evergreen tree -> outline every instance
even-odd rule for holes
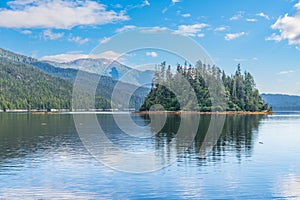
[[[194,68],[185,61],[184,66],[178,64],[174,76],[171,72],[171,66],[168,66],[167,70],[165,70],[166,62],[164,62],[160,65],[160,69],[157,68],[151,90],[140,109],[141,111],[148,110],[155,104],[161,104],[165,109],[174,111],[181,110],[209,111],[213,110],[218,111],[226,110],[231,111],[257,111],[270,110],[267,104],[265,104],[260,96],[258,91],[255,87],[254,77],[248,72],[241,73],[241,67],[239,63],[236,71],[233,76],[227,76],[224,71],[221,71],[218,67],[204,64],[199,60]],[[198,102],[195,104],[189,99],[194,91],[196,95]],[[192,88],[193,92],[184,82],[187,81]],[[179,105],[178,99],[180,99],[183,105]],[[177,93],[176,95],[172,92],[176,88]],[[227,105],[225,105],[221,100],[226,100]],[[212,105],[217,105],[217,107],[212,107]]]

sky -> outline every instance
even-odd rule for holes
[[[154,0],[104,0],[100,1],[96,0],[1,0],[0,5],[0,47],[15,52],[41,59],[61,61],[67,61],[78,58],[87,57],[92,50],[99,45],[107,43],[115,35],[143,27],[148,27],[154,30],[170,29],[173,33],[189,37],[203,47],[217,65],[228,74],[233,74],[239,62],[243,70],[247,70],[254,76],[257,86],[261,93],[276,93],[300,95],[300,1],[296,0],[200,0],[166,0],[162,1]],[[172,64],[183,61],[156,49],[145,49],[123,57],[121,60],[132,67],[149,63],[159,63],[163,61]],[[101,55],[106,58],[117,56],[119,52],[107,51]]]

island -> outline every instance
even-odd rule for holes
[[[253,76],[249,72],[245,71],[242,73],[240,64],[238,64],[235,74],[231,75],[226,75],[224,71],[214,65],[205,64],[200,61],[198,61],[194,67],[186,62],[182,65],[178,64],[175,72],[172,72],[172,67],[164,62],[157,66],[151,89],[138,113],[145,113],[154,112],[158,113],[165,112],[179,114],[189,112],[196,112],[204,114],[214,113],[225,114],[271,114],[273,109],[266,104],[260,95],[255,83]],[[192,88],[198,102],[194,103],[189,102],[190,94],[185,87],[183,83],[184,81],[188,81]],[[220,98],[226,100],[216,105],[212,105],[212,95],[210,95],[210,91],[214,91]],[[183,95],[179,93],[176,96],[172,90],[175,89],[181,91],[185,91]],[[183,99],[183,105],[180,105],[178,98]],[[160,105],[160,106],[153,109],[154,105]]]

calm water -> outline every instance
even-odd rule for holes
[[[126,151],[134,151],[138,152],[155,151],[157,157],[162,158],[168,166],[154,172],[134,174],[114,170],[106,166],[93,157],[85,147],[76,131],[72,114],[43,115],[25,114],[0,114],[0,199],[146,199],[289,199],[300,199],[300,113],[295,112],[289,113],[282,112],[271,116],[227,116],[222,133],[213,149],[204,157],[199,155],[210,120],[210,116],[201,116],[199,130],[192,145],[183,152],[178,152],[178,145],[170,146],[168,142],[173,141],[182,119],[178,116],[169,116],[161,132],[149,138],[145,137],[137,139],[132,136],[124,134],[114,121],[112,115],[108,114],[97,115],[98,120],[107,137],[114,144]],[[147,125],[151,120],[146,116],[133,115],[132,119],[139,125]],[[155,128],[150,126],[143,129],[143,136],[151,136]],[[106,148],[106,154],[102,155],[103,159],[118,158]],[[97,141],[98,148],[106,145]],[[173,156],[177,158],[173,164],[170,160]],[[89,119],[89,114],[84,114],[82,118]],[[132,162],[125,162],[130,167],[134,167]],[[84,121],[78,125],[85,126],[88,121]]]

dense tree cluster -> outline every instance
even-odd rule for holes
[[[40,109],[46,110],[55,109],[71,109],[72,89],[72,84],[65,80],[51,76],[29,65],[9,60],[5,58],[0,58],[0,109],[4,111],[10,109],[27,109],[25,110]],[[96,97],[96,108],[110,108],[110,102],[100,97]],[[18,58],[14,58],[15,61]],[[82,94],[83,98],[84,94]]]
[[[234,75],[229,76],[214,65],[204,64],[199,60],[194,67],[185,63],[183,66],[179,64],[177,66],[176,73],[172,72],[171,66],[166,67],[166,61],[157,67],[151,90],[140,109],[141,111],[150,110],[153,105],[159,104],[163,106],[165,110],[174,111],[182,110],[205,111],[220,111],[224,110],[231,111],[261,111],[270,109],[267,104],[264,103],[258,91],[255,87],[255,83],[251,74],[247,72],[242,73],[239,64]],[[191,101],[192,94],[195,94],[197,99],[196,103]],[[187,87],[186,80],[193,90]],[[173,91],[177,91],[175,96]]]

